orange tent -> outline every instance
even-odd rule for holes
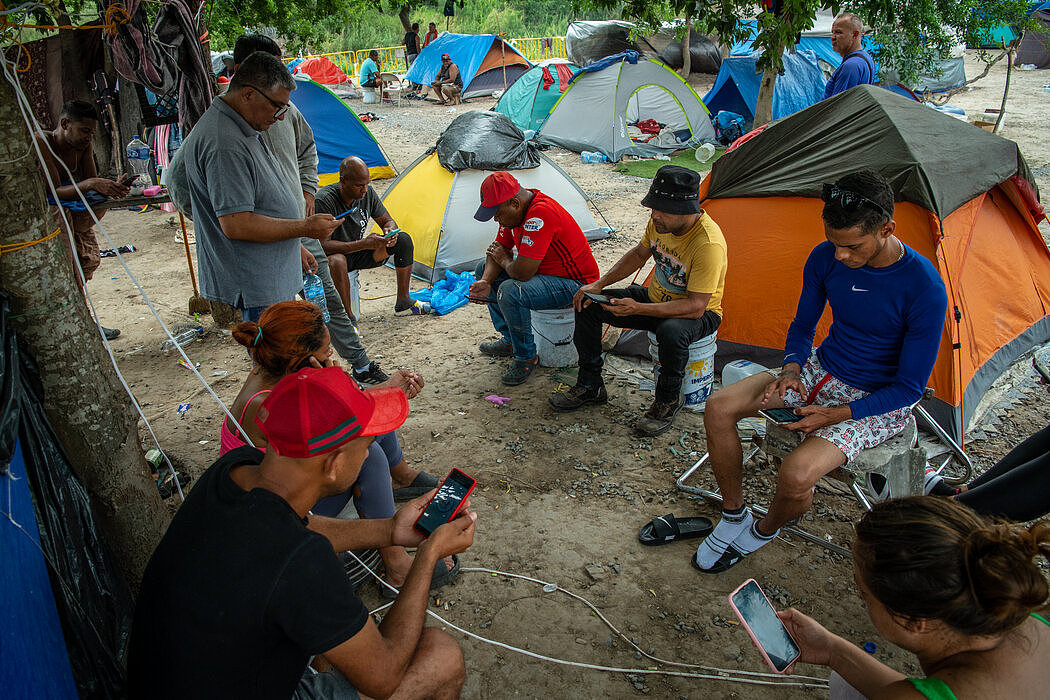
[[[326,85],[335,85],[350,82],[350,78],[328,58],[323,56],[318,56],[303,60],[295,68],[295,73],[308,75],[313,81]]]
[[[782,359],[783,344],[800,295],[803,265],[811,249],[824,240],[819,186],[851,172],[871,168],[891,180],[898,201],[894,215],[897,236],[936,265],[947,288],[949,303],[938,359],[930,380],[935,398],[925,404],[940,424],[958,439],[982,396],[1001,373],[1022,354],[1050,337],[1050,252],[1037,227],[1043,215],[1033,178],[1014,143],[874,86],[862,86],[822,102],[777,123],[719,159],[700,189],[704,209],[718,222],[726,238],[729,255],[719,347],[774,364]],[[817,329],[817,344],[825,337],[832,316],[828,308]]]

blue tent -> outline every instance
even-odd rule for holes
[[[568,80],[562,81],[559,76],[559,72],[564,73],[566,68],[573,72],[579,70],[577,66],[563,59],[551,59],[535,66],[520,76],[507,90],[493,109],[509,117],[520,129],[538,131],[546,121],[551,111],[563,92],[562,85],[568,88]],[[547,82],[544,71],[554,81]]]
[[[303,115],[313,131],[318,157],[318,175],[321,186],[338,181],[339,165],[346,156],[355,155],[361,158],[369,168],[370,176],[374,179],[395,177],[397,173],[373,135],[346,103],[326,87],[303,77],[295,76],[297,88],[291,92],[291,101]]]
[[[813,52],[816,58],[829,64],[833,70],[841,64],[842,58],[831,46],[830,33],[830,15],[826,14],[818,15],[815,27],[802,33],[799,41],[796,45],[796,50],[807,50]],[[748,38],[737,42],[732,45],[730,52],[731,56],[751,55],[755,50],[752,43],[758,32],[756,20],[743,20],[740,25],[747,27],[749,31]],[[865,47],[870,49],[869,42],[864,40]]]
[[[757,53],[739,56],[731,56],[724,60],[711,90],[704,96],[703,101],[713,115],[725,110],[743,115],[749,127],[754,118],[761,77],[756,71]],[[774,86],[772,113],[773,119],[778,119],[806,108],[822,99],[826,80],[814,54],[810,50],[784,54],[784,74],[778,77]]]
[[[510,85],[532,65],[527,58],[511,45],[496,35],[466,35],[445,32],[422,50],[404,77],[411,82],[428,85],[434,80],[441,67],[441,56],[447,52],[459,70],[463,81],[462,98],[486,95]]]

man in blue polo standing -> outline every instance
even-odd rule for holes
[[[862,47],[863,23],[857,15],[850,13],[842,13],[833,21],[831,37],[832,48],[843,57],[843,61],[826,84],[823,100],[845,91],[857,85],[878,83],[878,72],[871,56]]]

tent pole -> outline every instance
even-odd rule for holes
[[[502,68],[503,75],[504,93],[506,92],[507,88],[506,66],[505,59],[505,49],[506,43],[502,32],[499,12],[497,12],[497,27],[501,44]]]

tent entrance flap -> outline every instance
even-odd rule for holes
[[[692,129],[689,120],[677,98],[668,90],[660,86],[648,85],[637,90],[628,98],[625,115],[627,123],[632,124],[649,119],[653,119],[663,125],[665,130],[675,133],[688,130],[691,137]]]

